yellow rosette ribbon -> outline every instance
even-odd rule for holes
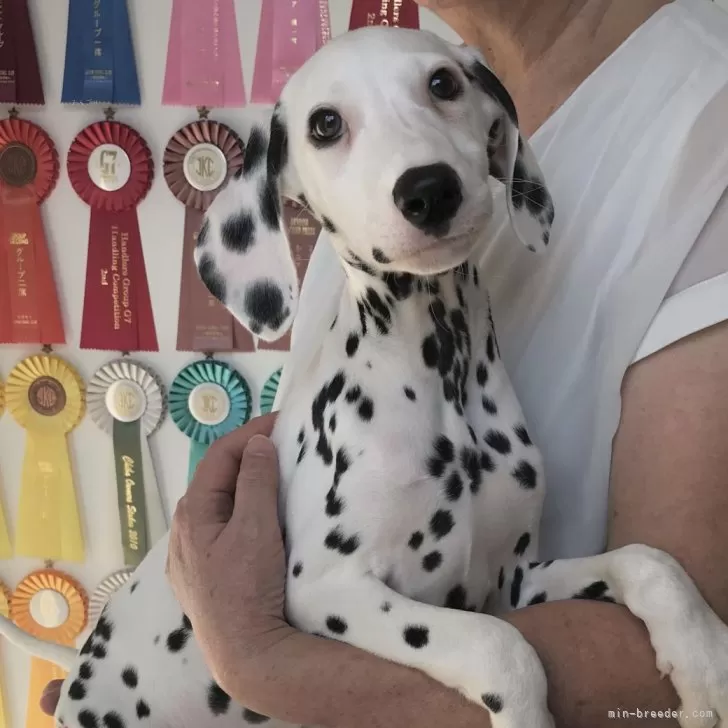
[[[53,569],[44,569],[29,574],[18,586],[10,599],[10,615],[15,624],[28,633],[43,640],[74,648],[76,640],[86,627],[88,611],[88,599],[82,587],[68,575]],[[67,673],[61,668],[38,658],[31,658],[31,671],[26,716],[26,728],[54,728],[54,719],[40,711],[40,701],[44,688],[52,680],[65,678]]]
[[[2,503],[0,503],[0,560],[10,559],[12,556],[12,548],[4,510]],[[5,410],[5,397],[3,384],[0,381],[0,418]],[[0,722],[0,728],[4,728],[4,723]],[[0,709],[2,706],[2,699],[0,695]],[[0,721],[2,720],[0,713]]]
[[[85,409],[85,391],[80,375],[64,360],[54,355],[36,355],[22,361],[11,371],[6,384],[6,403],[10,413],[27,434],[15,548],[16,555],[49,560],[80,562],[84,561],[84,545],[66,437],[82,420]]]
[[[10,592],[4,584],[0,581],[0,614],[8,619],[10,611]],[[0,674],[0,728],[9,728],[10,724],[5,701],[5,693],[3,687],[2,677]]]

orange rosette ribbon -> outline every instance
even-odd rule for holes
[[[12,557],[12,548],[8,529],[2,504],[0,502],[0,560],[9,559]],[[0,380],[0,418],[4,412],[5,406],[5,395],[3,383]],[[0,728],[4,728],[1,719],[1,709],[0,712]],[[0,592],[2,588],[2,584],[0,581]],[[2,697],[0,694],[0,704],[2,701]]]
[[[7,587],[0,581],[0,615],[6,618],[9,618],[11,594]],[[2,677],[0,674],[0,728],[9,728],[10,724],[7,710],[3,685]]]
[[[84,545],[66,437],[80,422],[85,412],[85,390],[79,374],[59,356],[43,354],[26,358],[11,371],[6,384],[6,401],[9,412],[26,433],[26,449],[24,457],[15,550],[17,555],[34,558],[80,562],[84,561]]]
[[[20,629],[43,641],[74,648],[76,640],[86,627],[88,616],[88,597],[79,583],[65,573],[52,569],[42,569],[29,574],[16,588],[10,599],[10,618]],[[40,700],[44,689],[51,680],[66,679],[65,669],[34,656],[31,660],[31,670],[26,717],[26,728],[54,728],[54,719],[40,711]]]
[[[0,120],[0,343],[60,344],[65,342],[61,313],[40,208],[57,183],[59,172],[58,155],[52,141],[45,131],[33,123],[18,119]]]

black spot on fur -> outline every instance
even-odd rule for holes
[[[481,452],[480,457],[480,465],[482,470],[486,472],[493,472],[495,469],[495,463],[492,457],[489,453],[485,452]]]
[[[183,627],[172,632],[167,637],[167,648],[170,652],[175,653],[180,652],[186,645],[190,637],[191,632]]]
[[[337,495],[335,486],[333,487],[327,492],[326,499],[326,506],[325,511],[328,517],[337,517],[343,512],[344,506],[344,502],[342,498]]]
[[[354,386],[348,390],[345,396],[347,403],[354,403],[358,400],[361,395],[361,388],[358,386]]]
[[[442,563],[443,558],[441,552],[437,551],[432,551],[425,556],[422,561],[422,565],[424,570],[428,572],[432,572],[438,568]]]
[[[497,406],[495,402],[492,398],[486,396],[482,396],[482,405],[487,414],[493,416],[497,415],[498,411]]]
[[[485,442],[495,451],[502,455],[508,455],[511,451],[512,447],[510,441],[506,435],[502,432],[494,430],[490,430],[485,436]]]
[[[530,533],[526,532],[521,535],[518,541],[514,550],[514,553],[518,556],[522,556],[525,552],[530,544],[531,538]]]
[[[104,726],[107,728],[125,728],[125,722],[118,713],[114,712],[109,712],[104,715],[103,720]]]
[[[488,377],[488,371],[485,363],[481,362],[477,366],[476,371],[476,375],[477,383],[482,387],[487,383]]]
[[[525,489],[531,490],[535,488],[537,484],[537,474],[535,469],[529,462],[521,460],[512,472],[512,477]]]
[[[380,610],[385,613],[389,613],[390,612],[392,608],[392,604],[390,602],[386,601],[380,606]]]
[[[279,220],[280,210],[280,204],[278,194],[278,186],[277,182],[269,177],[262,181],[258,188],[259,206],[262,221],[268,229],[274,232],[280,230],[280,224]]]
[[[79,678],[83,680],[90,680],[93,676],[93,665],[89,662],[83,662],[79,668]]]
[[[213,715],[218,716],[226,714],[229,708],[231,700],[230,697],[217,683],[213,682],[208,689],[207,700],[208,706]]]
[[[74,680],[71,684],[68,691],[68,695],[71,700],[83,700],[86,696],[86,688],[83,682],[79,680]]]
[[[302,562],[298,562],[293,566],[292,573],[293,577],[297,578],[301,574],[303,570],[303,566]]]
[[[609,588],[607,583],[601,580],[592,583],[573,596],[574,599],[581,599],[614,602],[616,601],[614,599],[606,594]]]
[[[100,660],[105,659],[107,655],[107,651],[103,644],[96,644],[93,648],[92,655],[95,659]]]
[[[329,549],[338,551],[341,555],[349,555],[355,552],[360,545],[360,541],[358,535],[353,535],[349,537],[345,537],[340,527],[337,527],[328,533],[323,544]]]
[[[209,221],[206,219],[203,223],[197,235],[195,244],[196,248],[202,248],[206,244],[209,233]]]
[[[498,580],[498,588],[499,590],[503,588],[505,580],[505,576],[503,567],[501,567],[499,571]]]
[[[491,693],[487,693],[482,696],[483,703],[485,704],[488,709],[494,713],[499,713],[503,708],[503,701],[501,697],[495,694]]]
[[[410,646],[416,649],[424,648],[429,642],[429,628],[425,626],[411,626],[406,627],[404,630],[404,641]]]
[[[359,337],[357,334],[351,333],[347,339],[346,346],[346,352],[348,357],[353,357],[356,353],[358,349],[359,343]]]
[[[143,700],[139,700],[136,705],[136,713],[139,720],[150,717],[151,711],[149,705]]]
[[[322,216],[322,224],[325,230],[331,234],[335,234],[337,230],[335,226],[331,220],[327,216]]]
[[[277,331],[282,325],[289,312],[288,308],[284,306],[284,299],[281,290],[277,284],[271,280],[263,280],[256,282],[249,287],[245,293],[244,306],[245,312],[255,324],[267,327],[273,331]]]
[[[470,480],[469,486],[472,494],[478,494],[482,481],[481,454],[473,448],[467,447],[461,448],[460,458],[461,464]]]
[[[522,567],[516,567],[511,586],[511,592],[510,596],[511,600],[511,606],[515,608],[517,606],[520,599],[521,589],[524,573]]]
[[[528,605],[534,605],[546,602],[547,596],[546,592],[540,592],[534,596],[529,600]]]
[[[302,427],[298,435],[297,439],[297,443],[300,445],[304,442],[305,436],[305,431]]]
[[[255,712],[249,709],[245,708],[243,711],[243,719],[248,723],[254,725],[259,725],[268,722],[270,718]]]
[[[253,127],[250,133],[245,147],[245,151],[242,169],[242,175],[248,178],[255,169],[260,165],[264,163],[266,155],[266,141],[264,132],[258,127]]]
[[[416,400],[416,395],[414,391],[409,387],[405,386],[404,391],[405,395],[409,400],[414,401]]]
[[[140,582],[136,581],[132,583],[130,589],[130,594],[133,594],[139,585],[139,583]]]
[[[424,534],[419,531],[415,531],[411,536],[408,542],[408,546],[413,550],[418,550],[421,546],[424,540]]]
[[[242,254],[246,253],[254,242],[255,224],[252,215],[247,212],[241,212],[232,216],[225,221],[221,228],[221,241],[224,248],[236,254]]]
[[[514,432],[523,445],[528,446],[532,446],[532,441],[527,430],[524,425],[519,425],[514,428]]]
[[[454,520],[452,514],[449,510],[439,509],[432,517],[429,524],[430,531],[436,540],[440,540],[450,533],[454,525]]]
[[[467,599],[467,593],[465,589],[462,585],[457,585],[448,592],[444,606],[447,608],[453,609],[464,610]]]
[[[439,356],[439,350],[436,337],[434,334],[430,334],[422,341],[422,354],[425,365],[429,368],[435,368],[438,366]]]
[[[368,422],[372,419],[374,410],[374,406],[373,402],[370,398],[366,397],[361,400],[358,410],[358,415],[363,421]]]
[[[347,630],[348,626],[344,619],[338,616],[332,615],[326,618],[326,625],[329,630],[335,634],[339,635],[343,635]]]
[[[495,359],[495,343],[494,338],[492,333],[490,333],[487,338],[486,345],[486,353],[488,360],[492,363]]]
[[[138,675],[136,671],[133,667],[126,667],[122,673],[122,680],[126,686],[132,689],[136,688],[138,684]]]
[[[375,261],[382,264],[387,264],[391,262],[391,261],[384,253],[380,248],[375,247],[372,251],[372,255]]]
[[[99,619],[95,629],[94,634],[103,640],[107,642],[111,639],[113,632],[113,625],[103,614]]]
[[[463,482],[461,476],[457,471],[453,471],[447,479],[445,490],[446,498],[451,502],[456,502],[461,497],[463,489]]]
[[[437,454],[445,463],[451,463],[454,458],[454,449],[452,441],[444,435],[440,435],[435,439],[434,447]]]
[[[89,710],[81,710],[78,715],[78,719],[79,725],[83,728],[98,728],[99,723],[98,718],[96,714]]]

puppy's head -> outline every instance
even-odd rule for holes
[[[252,128],[243,169],[211,205],[195,255],[204,284],[254,333],[268,340],[282,336],[294,316],[298,290],[295,271],[281,218],[281,203],[286,197],[308,206],[322,223],[342,259],[358,268],[426,275],[441,273],[462,263],[482,240],[493,210],[493,182],[503,183],[511,222],[519,239],[533,251],[547,245],[554,212],[552,202],[530,147],[519,131],[516,111],[510,96],[476,51],[450,44],[430,33],[390,28],[367,28],[345,34],[328,43],[289,80],[268,124]]]

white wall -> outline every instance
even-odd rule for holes
[[[161,353],[139,357],[157,370],[168,386],[181,368],[196,357],[175,351],[183,211],[158,174],[153,188],[139,210],[140,221]],[[91,592],[101,579],[122,566],[118,527],[115,485],[110,465],[111,443],[88,418],[71,434],[70,443],[87,546],[88,560],[81,566],[59,564]],[[46,228],[52,248],[70,346],[58,347],[58,352],[77,367],[85,379],[110,358],[109,354],[78,350],[83,295],[89,211],[71,190],[63,166],[60,183],[45,206]],[[163,150],[172,133],[196,117],[192,110],[162,108],[160,103],[171,0],[129,0],[144,104],[139,110],[122,111],[117,118],[136,127],[150,144],[158,173]],[[74,135],[85,125],[100,118],[99,110],[67,109],[59,104],[64,54],[67,3],[54,0],[30,0],[48,104],[43,110],[24,112],[23,116],[42,125],[53,137],[63,160]],[[171,510],[186,485],[188,443],[169,419],[151,441],[161,487]],[[0,421],[0,480],[6,513],[12,530],[18,502],[24,435],[7,414]],[[29,660],[18,651],[3,643],[0,647],[5,695],[9,698],[10,728],[24,727]],[[236,4],[247,89],[250,93],[261,1],[238,0]],[[281,353],[228,357],[248,380],[256,397],[267,376],[283,362]],[[30,571],[42,566],[36,560],[16,559],[0,564],[0,579],[12,589]],[[250,110],[214,112],[215,118],[232,126],[245,137],[254,110]],[[34,347],[3,347],[0,351],[0,376],[4,378],[19,359],[36,351]],[[333,33],[346,31],[351,0],[331,0]],[[423,27],[439,31],[454,40],[456,36],[430,14],[422,12]],[[717,1],[728,9],[728,0]]]

